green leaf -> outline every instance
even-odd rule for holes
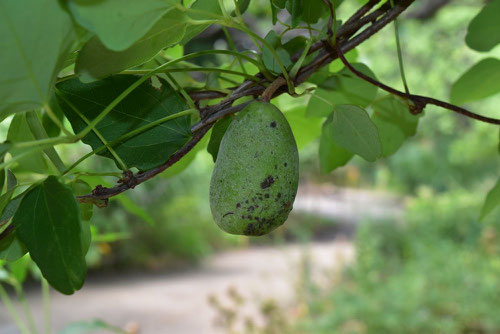
[[[15,279],[17,283],[23,283],[26,279],[28,271],[29,268],[31,263],[31,259],[27,256],[23,256],[15,261],[11,261],[9,264],[9,269],[11,276]]]
[[[489,214],[497,207],[500,206],[500,177],[494,187],[490,190],[486,197],[485,201],[481,210],[480,217],[479,219],[482,220]]]
[[[236,5],[237,5],[241,15],[242,14],[248,9],[250,2],[250,0],[237,0]]]
[[[462,105],[466,103],[485,98],[500,92],[500,60],[493,58],[486,58],[473,66],[458,79],[453,85],[451,91],[451,101],[453,104]]]
[[[148,212],[138,205],[133,201],[124,193],[120,195],[113,198],[118,201],[119,201],[125,210],[130,213],[136,216],[146,222],[152,226],[154,226],[155,222],[151,215]]]
[[[54,288],[65,294],[71,294],[82,287],[86,273],[86,267],[82,244],[80,215],[77,201],[70,187],[60,183],[56,176],[49,176],[46,180],[31,189],[23,198],[20,205],[13,218],[13,223],[16,229],[17,236],[28,249],[31,257],[39,267],[43,275]]]
[[[75,37],[72,20],[63,8],[59,1],[49,0],[2,0],[0,4],[0,49],[2,53],[0,60],[0,119],[4,119],[9,114],[38,108],[49,101],[51,91],[57,75],[73,44]]]
[[[304,8],[303,0],[287,0],[286,4],[286,8],[289,13],[290,13],[291,17],[291,23],[292,27],[294,27],[298,26],[301,20],[302,15]],[[306,0],[309,1],[315,1],[313,0]]]
[[[312,24],[318,22],[319,18],[329,12],[329,10],[323,0],[306,0],[303,4],[303,10],[301,18],[304,22]]]
[[[221,141],[228,127],[232,121],[232,116],[227,116],[217,121],[217,122],[212,129],[212,131],[209,142],[207,147],[207,151],[212,155],[214,163],[216,161]]]
[[[0,222],[4,222],[9,220],[9,219],[13,217],[19,206],[24,195],[22,194],[13,198],[6,206],[3,210],[1,215]]]
[[[292,132],[295,138],[298,149],[300,150],[316,139],[320,135],[321,131],[322,123],[322,119],[316,118],[306,118],[305,113],[306,109],[303,105],[283,112],[292,130]]]
[[[367,112],[363,109],[357,106],[351,105],[339,105],[335,107],[332,119],[331,132],[336,144],[355,154],[359,155],[368,161],[374,161],[382,155],[382,149],[377,128],[370,118]]]
[[[419,116],[410,114],[407,106],[399,99],[391,95],[385,97],[374,102],[372,105],[374,112],[372,116],[372,120],[377,127],[382,147],[382,156],[386,157],[395,153],[402,145],[407,138],[413,136],[416,132],[418,124]]]
[[[75,71],[83,82],[89,82],[98,79],[100,79],[146,62],[152,58],[162,49],[173,45],[181,40],[186,29],[187,23],[187,18],[184,13],[176,9],[169,12],[163,17],[141,38],[128,48],[122,51],[114,51],[107,48],[97,37],[93,37],[83,48],[80,52],[76,62]]]
[[[12,196],[15,189],[11,189],[1,196],[0,197],[0,214],[2,213],[10,201]]]
[[[0,259],[8,262],[12,262],[16,261],[22,257],[27,253],[27,248],[23,243],[19,241],[15,232],[12,232],[6,237],[0,241]]]
[[[271,0],[271,2],[276,8],[283,9],[285,8],[287,0]]]
[[[133,130],[157,120],[188,109],[187,105],[184,101],[167,82],[160,78],[163,87],[156,89],[146,82],[142,84],[132,92],[113,109],[96,127],[103,137],[110,142]],[[190,116],[186,115],[163,123],[114,146],[115,151],[128,167],[136,167],[141,170],[147,170],[159,166],[188,141],[191,137],[190,126]],[[62,82],[57,86],[63,97],[79,110],[87,119],[92,120],[122,92],[137,80],[138,76],[126,75],[117,75],[100,81],[87,84],[83,84],[76,78]],[[76,133],[81,132],[87,125],[68,104],[59,98],[61,107]],[[102,141],[91,131],[82,141],[90,146],[95,150],[103,145]],[[112,157],[108,150],[104,150],[97,154],[110,158]]]
[[[333,134],[332,121],[332,117],[329,117],[325,122],[323,126],[320,139],[319,152],[320,167],[321,173],[326,174],[330,172],[339,167],[346,165],[349,160],[353,157],[353,153],[350,152],[336,144]]]
[[[293,64],[291,60],[290,55],[283,46],[280,37],[272,30],[266,35],[265,40],[272,46],[283,65],[286,68]],[[281,74],[282,70],[279,65],[278,61],[269,48],[265,44],[263,47],[262,56],[264,65],[267,69],[276,74]]]
[[[327,90],[321,88],[317,88],[313,94],[311,94],[307,107],[306,112],[307,117],[328,117],[332,112],[335,104],[332,100],[332,94],[338,97],[338,93]]]
[[[307,40],[304,36],[296,36],[285,43],[283,44],[283,48],[291,55],[293,55],[301,51],[305,48]]]
[[[12,145],[8,142],[5,142],[0,144],[0,162],[1,164],[4,160],[5,155],[8,151],[11,146]],[[4,184],[5,184],[5,178],[6,174],[4,169],[3,169],[1,170],[0,171],[0,194],[2,193]]]
[[[60,334],[83,334],[93,332],[97,332],[101,333],[105,332],[126,334],[126,331],[119,328],[106,323],[99,319],[95,319],[91,320],[85,320],[72,323],[57,333]]]
[[[210,15],[206,15],[202,13],[203,12],[215,14],[222,15],[222,12],[218,0],[197,0],[192,4],[191,8],[201,12],[193,12],[188,13],[188,16],[192,19],[197,20],[201,20],[214,19],[214,17]],[[184,45],[207,28],[210,25],[189,25],[186,30],[185,34],[180,44]]]
[[[16,186],[18,182],[17,183],[17,179],[12,171],[9,169],[7,172],[7,189],[10,190]]]
[[[61,129],[50,117],[48,113],[45,110],[42,115],[42,124],[49,138],[50,137],[56,137],[60,135]],[[55,94],[52,94],[49,104],[57,119],[63,123],[64,115],[57,102]]]
[[[363,108],[367,106],[376,98],[377,92],[377,87],[357,77],[348,68],[343,68],[342,70],[330,76],[326,79],[321,79],[318,83],[318,87],[315,92],[310,98],[306,113],[307,117],[327,117],[333,111],[333,107],[337,105],[348,104],[358,105]],[[374,73],[365,65],[361,63],[354,63],[353,67],[376,80]]]
[[[14,143],[19,143],[36,140],[31,132],[26,117],[26,113],[19,113],[14,116],[10,125],[7,136],[8,141]],[[41,174],[46,173],[47,165],[42,152],[38,151],[25,156],[17,161],[22,169]],[[15,148],[10,151],[11,155],[15,157],[24,153],[28,149]]]
[[[499,18],[500,8],[500,0],[494,0],[486,3],[483,8],[472,20],[469,25],[465,41],[470,48],[482,52],[490,51],[495,46],[500,43],[500,22]]]
[[[174,0],[143,0],[139,1],[121,0],[102,0],[98,1],[78,0],[72,0],[68,2],[68,7],[77,23],[96,34],[97,36],[108,49],[116,51],[123,51],[132,45],[147,33],[150,29],[164,14],[173,9],[178,1]]]

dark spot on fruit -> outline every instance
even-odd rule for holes
[[[247,200],[244,202],[247,204],[250,202]]]
[[[237,208],[241,207],[241,205],[242,204],[238,203],[236,205]]]
[[[249,206],[251,207],[248,207],[247,211],[252,212],[250,211],[254,211],[255,207],[254,209],[254,206]]]
[[[259,200],[262,201],[264,199],[261,197],[259,197]]]
[[[277,198],[281,198],[282,194],[281,196],[281,193],[278,193],[277,196]]]
[[[258,156],[258,152],[255,152],[254,157],[255,158],[259,157]]]
[[[272,151],[270,151],[270,153],[272,156],[274,152]]]
[[[274,169],[277,170],[277,165],[274,165]]]
[[[224,214],[222,218],[226,217],[227,215],[231,215],[235,213],[233,212],[226,212],[228,213]]]
[[[260,185],[261,189],[265,189],[270,187],[274,182],[274,178],[272,176],[268,176],[267,178],[262,181]]]
[[[243,215],[240,217],[243,219],[245,219],[245,216]]]
[[[276,121],[272,121],[270,124],[271,127],[275,128],[277,125]]]
[[[287,210],[290,208],[291,204],[291,202],[285,202],[284,204],[283,202],[283,207]]]
[[[269,198],[270,197],[269,194],[265,194],[264,196],[265,198]]]
[[[284,165],[284,167],[287,167],[287,162],[285,162]]]
[[[255,208],[259,208],[259,205],[255,205]]]

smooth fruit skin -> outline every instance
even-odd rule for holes
[[[229,233],[234,234],[256,236],[266,234],[283,224],[292,208],[297,192],[299,173],[299,163],[298,152],[295,140],[287,120],[277,107],[269,103],[255,102],[246,107],[237,115],[229,126],[221,142],[210,185],[210,204],[213,217],[220,228]]]

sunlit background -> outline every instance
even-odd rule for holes
[[[213,161],[205,149],[206,140],[180,163],[186,170],[176,166],[155,179],[111,200],[108,208],[94,210],[93,242],[87,257],[90,272],[83,288],[71,297],[51,292],[51,313],[54,329],[58,330],[75,321],[87,321],[88,329],[101,321],[133,333],[500,333],[500,209],[479,223],[479,213],[486,194],[494,184],[500,171],[498,127],[469,120],[449,111],[429,106],[419,124],[419,131],[393,156],[373,164],[356,157],[346,166],[326,175],[320,173],[318,150],[322,119],[306,119],[302,117],[309,99],[307,95],[299,98],[281,97],[273,100],[284,112],[297,135],[300,152],[300,180],[299,193],[288,221],[279,229],[267,236],[256,238],[239,237],[222,233],[211,218],[208,193]],[[411,92],[449,101],[450,85],[475,62],[492,55],[500,57],[500,47],[482,55],[469,49],[464,42],[467,24],[482,6],[481,0],[450,1],[437,12],[421,17],[427,1],[417,2],[400,22],[400,29],[405,69]],[[359,47],[352,59],[367,64],[381,81],[401,89],[393,27],[392,24]],[[263,37],[270,26],[269,1],[253,0],[246,18],[250,26]],[[32,279],[26,283],[25,292],[37,327],[43,328],[44,309],[39,283]],[[186,52],[200,49],[228,47],[222,31],[213,27],[186,46]],[[499,95],[467,106],[478,113],[499,117]],[[73,161],[91,149],[83,145],[74,146],[57,148],[65,160]],[[19,333],[13,320],[0,305],[0,333]],[[87,161],[88,170],[110,170],[115,167],[105,158],[95,157]],[[339,17],[345,19],[358,7],[358,1],[346,1],[339,9]],[[250,42],[237,31],[231,31],[239,49],[250,48]],[[112,179],[86,175],[85,180],[92,185],[115,183]],[[218,65],[228,59],[211,57],[202,60],[201,65]],[[22,316],[26,305],[15,304]],[[2,123],[2,139],[7,126]],[[171,54],[184,52],[178,47]]]

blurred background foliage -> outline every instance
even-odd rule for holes
[[[429,106],[420,122],[417,135],[409,139],[395,155],[372,164],[356,157],[346,166],[326,175],[320,173],[318,151],[321,120],[293,117],[305,113],[308,96],[296,99],[281,97],[275,100],[290,120],[301,149],[301,183],[382,190],[394,193],[405,200],[405,216],[399,221],[364,221],[355,233],[356,261],[325,287],[307,286],[307,298],[298,297],[296,302],[305,304],[305,312],[280,324],[292,331],[318,333],[401,333],[401,327],[408,333],[500,333],[500,284],[500,210],[496,210],[482,222],[477,219],[487,191],[495,184],[500,170],[498,127],[471,120],[448,111]],[[187,168],[172,171],[113,199],[106,210],[95,209],[92,224],[93,241],[87,259],[92,271],[138,267],[155,269],[196,263],[217,251],[257,244],[281,243],[288,240],[304,242],[312,240],[323,231],[325,225],[334,226],[337,222],[302,214],[293,214],[285,225],[268,237],[257,239],[228,235],[219,230],[211,218],[208,197],[209,181],[214,162],[205,149],[206,139],[192,155],[181,162]],[[451,84],[472,64],[490,55],[500,57],[500,47],[482,54],[469,50],[464,41],[467,24],[480,9],[483,2],[475,0],[452,1],[430,18],[399,20],[406,74],[411,92],[448,100]],[[393,27],[389,26],[358,47],[357,60],[368,65],[380,81],[401,89]],[[262,33],[270,27],[268,0],[253,0],[247,15],[252,28]],[[227,47],[223,32],[209,29],[206,35],[192,41],[185,48],[190,52],[201,49]],[[475,112],[499,116],[499,95],[467,105]],[[82,170],[108,171],[113,169],[112,163],[100,157],[95,157],[82,164]],[[82,144],[78,149],[57,148],[70,162],[90,150]],[[112,178],[85,175],[81,178],[92,186],[116,182]],[[357,1],[345,1],[339,8],[339,18],[344,18],[356,9]],[[227,62],[228,58],[212,56],[197,60],[206,66]],[[250,45],[237,32],[231,31],[239,49]],[[275,333],[276,327],[270,325],[268,333]]]

